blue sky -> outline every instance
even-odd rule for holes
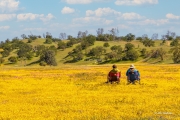
[[[168,30],[176,33],[176,35],[180,36],[180,10],[179,6],[180,4],[180,0],[0,0],[0,41],[6,40],[7,38],[11,39],[15,37],[21,38],[22,34],[30,35],[31,33],[34,35],[42,35],[47,32],[51,33],[54,37],[58,38],[60,33],[65,33],[72,36],[77,37],[78,30],[83,32],[87,30],[89,34],[97,35],[96,30],[99,28],[104,28],[104,33],[108,33],[113,28],[119,28],[119,36],[124,36],[130,33],[134,34],[138,37],[144,35],[142,34],[147,34],[150,39],[154,33],[158,33],[160,39]]]

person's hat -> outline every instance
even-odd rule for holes
[[[134,68],[136,67],[132,64],[131,63],[130,68]]]
[[[117,68],[117,66],[115,65],[112,66],[113,68]]]

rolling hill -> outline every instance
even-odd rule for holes
[[[130,43],[134,44],[136,50],[140,51],[144,48],[148,51],[154,50],[160,48],[164,49],[167,53],[167,54],[164,61],[160,62],[160,58],[153,58],[149,59],[141,57],[137,58],[139,59],[135,61],[110,61],[105,63],[105,64],[118,63],[116,64],[134,63],[138,63],[162,64],[172,64],[173,62],[171,53],[167,52],[169,51],[171,47],[170,48],[169,42],[167,42],[164,44],[162,44],[162,40],[155,40],[155,46],[153,47],[145,47],[140,41],[136,40],[135,40],[131,42]],[[58,64],[58,66],[65,65],[63,64],[78,65],[92,65],[97,64],[97,60],[84,60],[89,57],[84,56],[83,60],[77,62],[71,63],[66,63],[66,61],[72,59],[68,57],[67,57],[69,52],[70,52],[79,44],[75,44],[71,47],[67,48],[64,50],[59,50],[58,48],[57,52],[56,57],[55,57]],[[54,42],[51,44],[44,44],[45,40],[46,39],[40,38],[35,40],[31,43],[27,43],[33,46],[41,45],[50,46],[54,45],[53,46],[57,47],[58,42]],[[115,45],[120,45],[124,50],[125,44],[126,44],[130,42],[120,41],[108,41],[108,42],[110,46],[105,48],[107,53],[112,51],[111,50],[110,48]],[[12,51],[9,56],[4,58],[5,60],[4,65],[13,66],[22,66],[23,62],[19,61],[15,64],[10,64],[8,60],[9,57],[12,56],[17,56],[16,51]],[[35,62],[39,60],[39,57],[34,57],[30,60],[27,60],[26,63],[27,65],[34,66],[39,66],[39,63]],[[105,42],[103,41],[96,41],[94,45],[89,47],[85,50],[83,50],[83,53],[97,46],[103,46]],[[25,40],[21,40],[26,43],[28,42],[26,38]],[[66,42],[69,40],[64,40],[62,41]],[[101,58],[103,59],[103,55]]]

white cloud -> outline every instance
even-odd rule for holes
[[[62,14],[68,14],[76,12],[75,11],[75,10],[69,7],[67,7],[65,6],[61,11]]]
[[[108,7],[109,8],[99,8],[96,10],[95,11],[89,10],[86,11],[86,16],[98,16],[98,17],[110,15],[121,15],[121,13],[112,9]]]
[[[10,26],[0,26],[0,30],[6,30],[10,28]]]
[[[135,22],[128,22],[129,24],[140,25],[155,25],[159,26],[160,25],[167,24],[169,22],[168,19],[160,19],[156,20],[150,19],[146,19],[146,20]]]
[[[3,21],[10,20],[16,17],[16,14],[0,14],[0,21]]]
[[[115,4],[118,5],[136,5],[149,4],[158,4],[158,0],[116,0]]]
[[[92,2],[94,0],[65,0],[66,3],[71,4],[88,4]]]
[[[56,18],[50,13],[46,16],[44,16],[44,15],[39,18],[44,22],[50,21],[51,19]]]
[[[45,22],[50,20],[54,18],[55,17],[51,14],[49,14],[46,16],[43,14],[35,14],[31,13],[27,13],[25,14],[19,14],[17,15],[17,19],[20,21],[33,20],[39,19]]]
[[[125,19],[126,20],[140,19],[144,18],[146,17],[143,17],[136,13],[126,13],[122,14],[121,18]]]
[[[25,14],[19,14],[17,15],[17,19],[20,21],[30,20],[34,20],[40,17],[43,17],[45,15],[41,14],[35,14],[31,13],[27,13]]]
[[[0,10],[3,12],[9,12],[16,11],[18,8],[20,2],[16,0],[0,0]]]
[[[87,23],[85,24],[90,23],[88,24],[92,23],[96,24],[95,23],[101,24],[105,24],[108,25],[114,22],[112,21],[114,20],[108,20],[104,18],[94,17],[84,17],[80,18],[77,18],[73,19],[73,22],[78,23]]]
[[[173,14],[170,13],[166,15],[166,18],[171,19],[180,19],[180,16],[177,16]]]
[[[111,20],[106,20],[105,19],[104,24],[108,25],[113,23],[115,21]]]
[[[46,28],[25,28],[24,31],[36,31],[41,32],[47,30]]]

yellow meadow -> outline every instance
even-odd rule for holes
[[[112,66],[66,66],[55,68],[51,67],[45,68],[0,68],[0,119],[5,120],[46,120],[44,119],[53,120],[132,120],[162,120],[169,119],[176,120],[180,119],[180,93],[179,95],[180,87],[180,66],[176,65],[136,65],[136,68],[141,72],[141,85],[138,84],[134,85],[126,85],[126,78],[125,73],[129,65],[118,65],[118,68],[122,71],[121,84],[105,84],[107,75]]]

